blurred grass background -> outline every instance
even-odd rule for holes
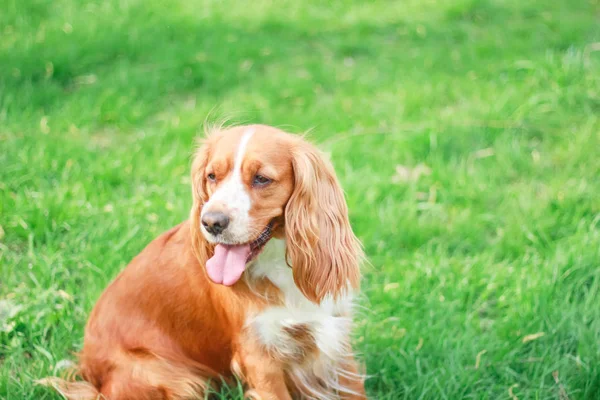
[[[526,0],[280,1],[0,0],[0,399],[58,399],[56,395],[33,385],[33,380],[56,372],[56,366],[81,347],[84,322],[105,285],[156,235],[186,218],[191,204],[188,171],[193,142],[206,118],[233,116],[235,121],[269,123],[297,133],[311,128],[311,138],[331,154],[347,195],[353,224],[373,265],[365,269],[363,308],[357,322],[355,346],[369,369],[368,391],[373,399],[600,399],[600,29],[598,0]],[[240,396],[234,389],[222,398]]]

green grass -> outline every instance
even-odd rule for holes
[[[373,399],[511,399],[600,399],[600,107],[599,0],[501,0],[311,1],[272,1],[44,0],[1,0],[0,21],[0,399],[58,399],[56,395],[33,385],[33,380],[55,373],[56,364],[81,348],[84,321],[103,288],[153,237],[187,217],[191,202],[188,172],[193,144],[205,119],[233,116],[236,121],[268,123],[296,132],[312,129],[311,137],[331,155],[347,194],[352,221],[372,264],[366,268],[355,342],[371,376],[366,385]],[[418,179],[401,179],[421,163],[426,167]],[[526,336],[543,332],[543,336],[528,341]]]

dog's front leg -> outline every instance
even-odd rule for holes
[[[283,365],[278,361],[269,355],[264,347],[257,342],[251,335],[243,334],[238,342],[237,350],[235,354],[232,368],[234,373],[249,387],[244,396],[254,399],[265,400],[293,400],[286,385]]]
[[[366,400],[367,398],[364,386],[364,377],[359,371],[357,363],[353,357],[349,357],[346,361],[342,369],[343,371],[339,377],[340,386],[346,389],[346,393],[342,393],[341,398],[344,400]]]

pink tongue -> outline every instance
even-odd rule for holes
[[[246,261],[250,253],[250,245],[227,245],[217,244],[213,257],[208,260],[206,266],[208,275],[213,282],[227,286],[231,286],[239,280],[245,269]]]

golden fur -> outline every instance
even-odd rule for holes
[[[267,279],[251,280],[246,277],[229,287],[210,282],[204,267],[215,248],[205,238],[199,225],[202,208],[219,185],[206,180],[207,167],[223,180],[231,173],[235,148],[247,126],[212,131],[196,152],[192,167],[193,204],[189,220],[164,233],[149,244],[105,290],[92,312],[86,328],[84,346],[79,358],[79,381],[45,378],[42,383],[53,386],[69,400],[105,398],[110,400],[191,399],[204,394],[208,382],[239,376],[247,387],[249,396],[264,399],[323,398],[364,399],[365,395],[362,380],[347,344],[347,359],[323,361],[309,331],[299,324],[286,332],[302,353],[293,357],[281,357],[265,348],[246,325],[248,316],[272,306],[284,306],[280,289]],[[274,221],[273,236],[285,240],[287,261],[293,269],[293,280],[304,296],[317,305],[326,298],[336,299],[347,292],[358,290],[361,247],[350,226],[344,197],[332,167],[313,146],[301,138],[267,126],[254,125],[255,134],[244,155],[244,179],[260,170],[269,172],[276,183],[263,190],[248,190],[252,198],[251,219],[253,232],[260,233],[270,221]]]

